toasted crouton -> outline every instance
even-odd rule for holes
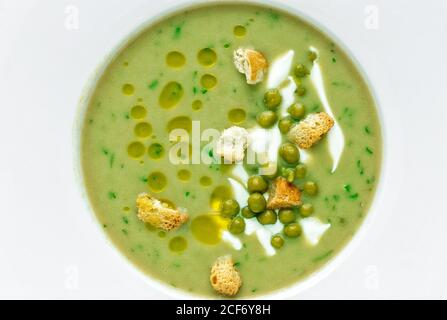
[[[267,61],[263,54],[255,50],[246,48],[238,48],[234,53],[234,63],[236,67],[239,72],[245,74],[246,78],[248,84],[256,84],[263,81],[264,76],[267,71],[268,65]]]
[[[270,188],[269,193],[267,204],[267,209],[276,209],[289,208],[295,206],[299,206],[301,203],[301,194],[300,190],[296,186],[288,182],[284,177],[277,177],[273,182]]]
[[[227,255],[228,256],[222,256],[217,258],[214,264],[211,269],[210,280],[212,287],[220,294],[226,296],[232,296],[236,295],[238,291],[242,284],[242,280],[240,275],[237,269],[235,268],[233,260],[231,256]]]
[[[331,129],[334,124],[334,120],[325,112],[321,112],[319,113],[309,114],[306,118],[295,125],[291,128],[288,134],[288,139],[302,149],[308,149],[316,143]]]
[[[169,208],[167,204],[162,202],[155,198],[145,193],[141,193],[137,198],[136,203],[138,211],[138,217],[142,222],[148,223],[154,227],[168,231],[175,230],[188,220],[188,215],[184,213],[177,209]]]
[[[225,163],[230,163],[239,162],[243,160],[245,155],[245,151],[247,147],[248,143],[248,131],[245,129],[237,126],[233,126],[229,128],[224,130],[217,143],[217,147],[216,154],[219,156],[224,158]]]

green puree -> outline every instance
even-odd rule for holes
[[[261,294],[289,286],[313,273],[330,260],[349,241],[364,219],[373,198],[380,168],[382,143],[377,113],[370,91],[351,60],[333,41],[309,24],[287,14],[252,5],[227,4],[201,7],[167,18],[143,31],[122,50],[107,67],[97,84],[89,104],[82,133],[82,164],[87,192],[98,219],[111,240],[130,261],[150,276],[174,287],[205,296],[215,296],[209,281],[210,267],[218,256],[231,253],[244,280],[238,297]],[[168,130],[181,128],[191,131],[191,120],[201,120],[201,129],[214,128],[220,130],[236,125],[248,128],[257,125],[258,117],[265,110],[265,82],[254,86],[247,85],[244,76],[236,71],[232,61],[233,51],[241,46],[251,46],[263,52],[270,63],[278,56],[291,49],[295,50],[294,66],[305,65],[291,71],[304,88],[297,92],[297,102],[305,106],[305,114],[323,111],[321,101],[306,72],[311,70],[315,56],[308,51],[310,47],[316,48],[328,99],[345,137],[346,144],[337,170],[331,175],[332,162],[328,150],[328,140],[324,139],[309,150],[312,159],[295,170],[285,170],[288,179],[308,191],[303,193],[304,208],[293,213],[283,212],[279,221],[297,221],[309,215],[331,225],[316,247],[309,246],[297,224],[293,222],[282,235],[271,240],[278,252],[272,257],[267,257],[255,235],[247,236],[243,233],[243,219],[238,219],[231,228],[244,245],[238,252],[215,236],[220,227],[206,216],[218,207],[220,198],[232,198],[228,177],[229,166],[200,164],[192,165],[170,163]],[[149,192],[175,206],[188,208],[190,221],[175,232],[164,232],[144,224],[136,218],[135,197],[142,192]],[[269,212],[257,217],[247,208],[242,208],[243,216],[267,222],[276,218]],[[296,168],[297,156],[293,148],[285,145],[282,156]],[[287,131],[292,121],[299,121],[290,117],[280,123],[282,132]],[[260,181],[251,181],[250,188],[265,188]],[[301,106],[295,106],[291,113],[302,115]],[[267,103],[274,105],[276,97],[270,96]],[[213,157],[213,150],[208,150],[209,157]]]

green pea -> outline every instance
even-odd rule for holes
[[[237,218],[234,218],[229,226],[229,231],[233,234],[239,234],[245,231],[245,223],[244,219],[240,217],[235,217]]]
[[[222,205],[221,214],[223,217],[230,218],[238,214],[240,209],[240,207],[237,201],[233,199],[228,199],[224,201],[223,201]]]
[[[308,217],[312,214],[314,210],[313,205],[309,203],[306,203],[302,205],[299,210],[300,215],[304,217]]]
[[[298,162],[300,158],[299,150],[298,149],[294,144],[290,143],[284,143],[280,148],[280,152],[279,152],[281,156],[286,162],[290,164],[294,164]]]
[[[247,182],[247,186],[248,190],[250,193],[257,192],[263,193],[267,191],[268,187],[268,185],[264,178],[260,176],[253,176],[249,178]]]
[[[279,235],[273,235],[271,239],[271,245],[275,248],[279,249],[279,248],[283,247],[284,243],[284,239]]]
[[[283,168],[282,171],[282,175],[288,182],[292,183],[295,179],[295,170],[291,168]]]
[[[287,110],[289,114],[290,114],[292,118],[297,120],[302,118],[304,116],[305,112],[305,108],[303,104],[299,103],[293,103]]]
[[[298,237],[301,235],[302,231],[301,226],[297,223],[294,222],[289,224],[284,227],[284,233],[287,237],[294,238]]]
[[[286,117],[282,119],[278,122],[278,127],[281,133],[286,134],[287,134],[294,123],[293,119],[290,117]]]
[[[257,120],[260,126],[264,128],[268,128],[274,125],[278,119],[278,118],[275,112],[273,111],[265,111],[261,113],[258,116]]]
[[[302,64],[297,64],[295,68],[295,76],[299,78],[302,78],[310,74],[310,73],[306,66]]]
[[[264,197],[261,193],[252,193],[248,198],[248,206],[250,210],[256,213],[259,213],[264,211],[266,207],[266,201]]]
[[[274,210],[266,210],[259,214],[258,214],[257,218],[258,222],[262,224],[263,225],[271,224],[275,224],[277,220],[277,216]]]
[[[300,164],[296,166],[295,173],[295,177],[299,179],[304,179],[307,173],[307,169],[306,165],[302,164]]]
[[[311,181],[306,181],[303,187],[303,188],[306,194],[307,194],[312,196],[317,194],[318,192],[318,186],[315,182]]]
[[[307,92],[306,88],[302,86],[299,86],[297,90],[296,89],[296,94],[299,96],[304,96]]]
[[[296,219],[296,215],[294,211],[290,209],[281,209],[278,214],[279,221],[284,224],[288,224],[294,222]]]
[[[242,207],[241,214],[244,218],[248,219],[252,218],[256,216],[256,212],[255,214],[252,210],[251,212],[250,208],[247,206],[243,208]]]
[[[310,62],[314,62],[317,58],[318,57],[316,52],[313,51],[309,51],[308,54],[308,58]]]
[[[275,110],[281,103],[282,101],[282,97],[277,89],[269,89],[264,95],[264,103],[267,108],[271,110]]]

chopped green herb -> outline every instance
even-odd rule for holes
[[[224,48],[228,48],[232,45],[229,43],[225,43],[224,46]]]
[[[154,250],[153,248],[152,253],[148,253],[148,256],[151,256],[155,258],[156,259],[160,258],[160,254],[159,250],[155,249]]]
[[[159,83],[159,81],[157,80],[153,80],[149,85],[148,83],[148,88],[152,90],[156,89]]]
[[[220,171],[220,165],[216,163],[211,164],[209,167],[211,170],[217,171]]]
[[[314,112],[315,112],[319,111],[320,107],[321,106],[317,103],[314,103],[311,107],[311,111]]]
[[[351,88],[353,87],[349,84],[345,82],[341,81],[333,81],[331,84],[334,86],[338,87]]]
[[[173,38],[176,39],[180,38],[181,36],[183,26],[185,22],[184,21],[176,25],[174,29],[174,33]]]
[[[352,118],[353,114],[354,114],[352,110],[353,109],[351,109],[347,107],[345,107],[343,111],[343,116],[345,116],[349,118]]]
[[[280,17],[280,15],[276,12],[270,9],[269,12],[269,17],[275,22],[279,21]]]
[[[203,88],[201,91],[202,94],[205,94],[209,91],[207,89]]]
[[[359,174],[362,175],[364,174],[364,168],[362,164],[361,160],[357,160],[357,163],[356,164],[359,171]]]
[[[314,262],[319,262],[329,257],[333,252],[333,250],[329,250],[329,251],[321,255],[314,258],[313,261]]]
[[[122,219],[125,224],[128,224],[129,222],[128,218],[124,216],[123,215]]]
[[[360,196],[359,195],[358,193],[354,193],[353,194],[351,185],[347,184],[345,184],[343,188],[344,188],[344,189],[348,194],[348,198],[352,199],[356,199]]]
[[[124,235],[128,235],[128,233],[127,229],[121,229],[121,230]]]
[[[364,129],[365,133],[369,135],[371,134],[371,129],[367,126],[365,126]]]
[[[114,192],[109,192],[108,194],[108,198],[111,199],[117,199],[117,194]]]
[[[109,164],[110,168],[112,168],[114,163],[115,158],[115,154],[113,153],[112,153],[109,158]]]
[[[367,153],[372,155],[373,154],[373,150],[369,147],[366,147],[365,149]]]

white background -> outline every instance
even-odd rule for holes
[[[154,14],[182,1],[114,0],[41,0],[0,0],[0,272],[0,298],[143,298],[170,298],[147,284],[108,242],[81,200],[75,181],[73,136],[76,107],[84,85],[103,57],[132,30]],[[383,116],[386,139],[385,178],[372,221],[359,245],[330,275],[294,298],[305,299],[447,298],[447,186],[447,103],[447,1],[361,0],[282,0],[322,24],[347,46],[365,70],[378,97]],[[67,29],[67,14],[79,9],[79,29]],[[368,14],[378,9],[378,29],[368,27]]]

